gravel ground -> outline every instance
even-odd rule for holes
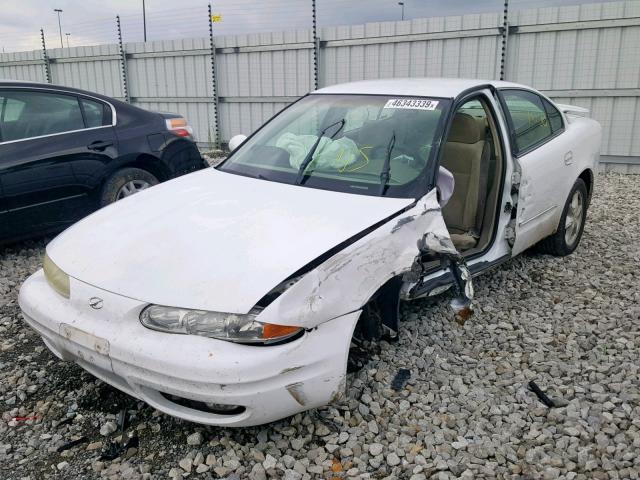
[[[45,241],[25,243],[0,252],[0,478],[179,478],[188,476],[201,478],[411,478],[626,479],[639,477],[640,463],[640,277],[640,176],[609,175],[600,177],[583,241],[576,253],[565,259],[527,253],[476,280],[476,314],[462,326],[453,321],[446,297],[403,305],[401,339],[393,345],[384,343],[363,370],[350,376],[348,394],[342,404],[302,414],[267,426],[242,429],[208,428],[170,418],[94,379],[77,366],[59,361],[42,345],[40,338],[21,322],[16,300],[20,283],[39,266]],[[118,433],[118,412],[127,408],[126,438],[132,437],[127,448],[113,461],[99,459]],[[526,386],[533,379],[559,406],[548,409]],[[411,369],[411,378],[401,392],[389,388],[398,368]]]

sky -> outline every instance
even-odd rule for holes
[[[56,9],[60,9],[62,45],[76,46],[118,42],[115,15],[120,15],[124,42],[143,41],[142,0],[0,0],[0,52],[21,51],[41,48],[40,28],[44,29],[47,49],[61,47],[60,31]],[[311,0],[212,0],[213,12],[222,16],[222,21],[214,24],[214,34],[219,35],[309,28],[311,24]],[[146,0],[147,40],[154,40],[208,36],[207,0]],[[317,19],[319,27],[401,19],[402,9],[397,0],[317,0]],[[503,12],[504,0],[404,0],[404,19],[488,12]],[[596,0],[510,0],[510,10],[581,3],[591,3]]]

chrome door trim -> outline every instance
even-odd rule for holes
[[[521,227],[540,217],[549,212],[557,208],[557,205],[554,205],[528,219],[523,221],[518,224]]]

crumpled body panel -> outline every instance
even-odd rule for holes
[[[453,245],[443,218],[435,189],[421,199],[412,207],[349,246],[306,274],[267,307],[259,316],[260,321],[288,325],[296,325],[311,328],[340,315],[360,309],[382,285],[392,278],[403,275],[407,281],[418,281],[414,272],[417,263],[423,254],[431,253],[441,257],[446,264],[457,270],[453,275],[460,280],[461,292],[466,299],[467,307],[473,294],[470,276],[462,258]]]

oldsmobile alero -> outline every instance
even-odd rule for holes
[[[236,136],[229,142],[233,152],[218,166],[178,178],[104,208],[62,233],[47,246],[43,267],[23,284],[19,300],[26,322],[40,334],[51,351],[64,360],[74,361],[102,380],[168,414],[203,424],[241,426],[265,423],[332,402],[343,391],[351,346],[399,335],[398,303],[454,289],[451,304],[458,315],[467,315],[473,296],[472,277],[534,246],[554,255],[572,254],[580,242],[593,189],[602,128],[581,108],[557,104],[530,87],[498,81],[417,78],[367,81],[321,88],[288,106],[249,137]]]

